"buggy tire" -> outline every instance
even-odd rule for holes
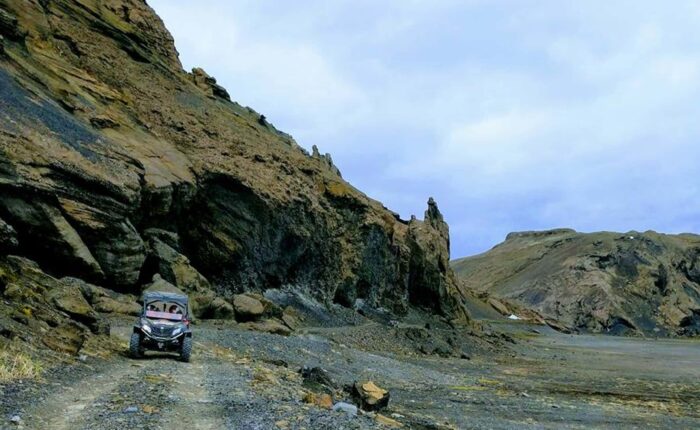
[[[183,338],[180,354],[180,360],[184,362],[190,362],[191,357],[192,345],[192,338],[188,336],[187,336]]]
[[[132,358],[140,358],[143,354],[141,346],[141,335],[138,333],[132,333],[130,340],[129,347],[129,353]]]

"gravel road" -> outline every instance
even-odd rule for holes
[[[169,428],[206,429],[356,429],[391,428],[379,423],[373,413],[352,417],[302,402],[306,389],[297,370],[303,365],[324,367],[340,387],[360,379],[371,379],[391,391],[392,403],[382,414],[403,424],[405,428],[427,429],[596,428],[700,428],[700,342],[689,340],[661,340],[563,334],[522,324],[495,324],[493,329],[508,332],[518,341],[506,353],[476,354],[470,359],[444,358],[374,348],[364,340],[384,336],[389,343],[394,330],[381,325],[312,329],[287,337],[240,330],[234,324],[210,322],[195,326],[195,353],[191,363],[181,363],[171,355],[150,353],[142,360],[133,360],[119,354],[107,359],[89,357],[86,363],[77,363],[47,374],[43,381],[3,387],[4,428],[45,429],[164,429]],[[129,327],[126,322],[115,325],[113,335],[125,342]],[[14,414],[21,417],[19,425],[8,421]],[[351,400],[338,392],[335,401]]]

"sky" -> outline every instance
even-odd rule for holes
[[[434,197],[450,226],[453,258],[484,252],[515,231],[569,227],[581,231],[623,231],[700,232],[700,1],[687,1],[445,0],[148,0],[173,34],[184,68],[202,67],[229,91],[231,98],[264,114],[275,127],[291,134],[301,146],[329,152],[347,181],[408,219],[412,213],[422,217],[429,196]]]

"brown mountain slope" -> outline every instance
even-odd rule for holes
[[[548,317],[585,330],[615,333],[647,333],[697,335],[700,327],[700,235],[667,235],[650,232],[611,233],[607,232],[585,234],[563,229],[553,231],[511,233],[504,242],[483,254],[453,261],[452,265],[465,288],[488,292],[494,296],[513,300],[533,309]]]
[[[368,305],[387,308],[401,314],[413,303],[453,319],[468,320],[449,267],[448,232],[436,205],[431,200],[425,221],[404,221],[344,181],[328,155],[308,154],[289,136],[275,129],[261,114],[230,101],[229,94],[202,70],[183,71],[172,39],[159,18],[143,0],[0,0],[0,239],[3,252],[21,255],[35,261],[54,277],[72,276],[123,292],[138,293],[156,274],[199,297],[200,313],[212,312],[212,290],[227,299],[234,292],[283,288],[312,296],[322,302],[353,306],[358,298]]]

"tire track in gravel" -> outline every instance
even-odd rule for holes
[[[118,389],[126,378],[141,371],[142,366],[134,366],[132,362],[125,360],[117,360],[104,371],[77,381],[73,384],[65,387],[27,412],[26,428],[35,429],[45,428],[55,430],[72,430],[80,427],[83,419],[98,399]]]
[[[224,421],[224,411],[216,401],[212,392],[208,377],[212,371],[210,362],[211,358],[200,352],[206,348],[203,344],[195,342],[193,357],[190,363],[174,362],[174,381],[170,397],[177,402],[175,406],[165,411],[160,424],[163,429],[176,427],[197,430],[218,430],[227,428]]]

